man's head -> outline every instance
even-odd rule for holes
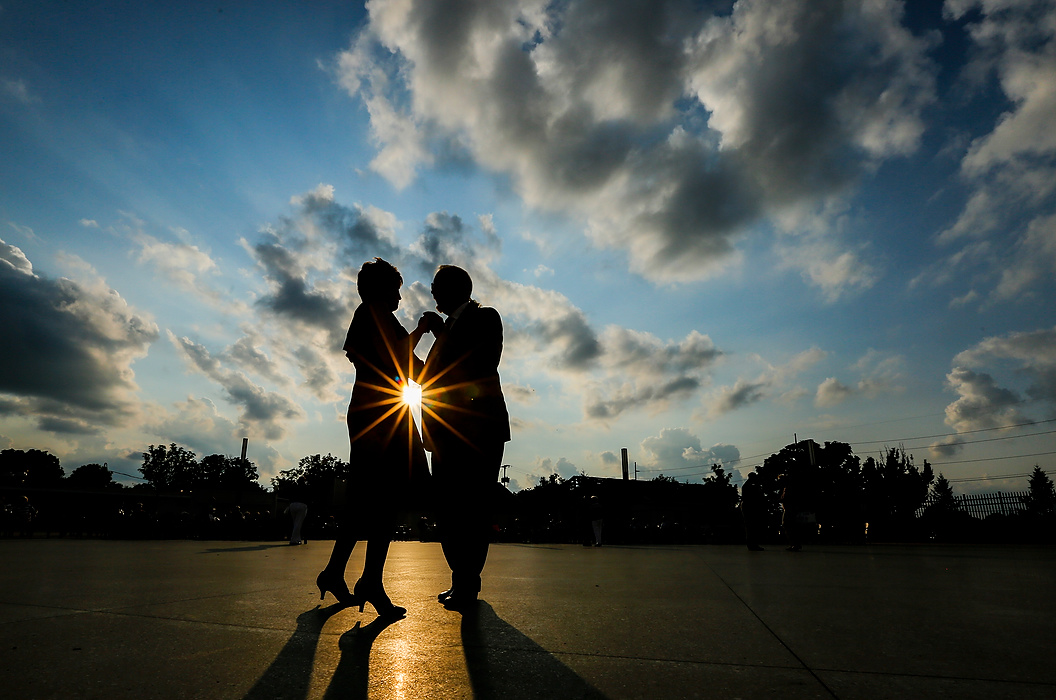
[[[431,289],[438,310],[442,313],[449,315],[470,299],[472,292],[472,281],[470,275],[462,268],[452,265],[441,265],[434,276]]]

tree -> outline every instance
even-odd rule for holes
[[[239,458],[228,457],[220,454],[213,454],[202,458],[195,471],[193,482],[193,488],[205,488],[239,490],[259,488],[257,482],[258,474],[254,465],[250,461]]]
[[[712,473],[703,478],[706,489],[707,499],[712,507],[716,507],[724,509],[735,509],[739,502],[738,488],[732,484],[732,472],[726,473],[722,466],[718,464],[712,464]]]
[[[65,480],[67,486],[73,488],[104,489],[113,486],[112,472],[104,465],[94,463],[83,465],[74,470]]]
[[[143,452],[143,466],[139,469],[149,483],[156,489],[189,489],[193,485],[198,468],[196,454],[171,442],[169,447],[162,445],[150,445],[147,452]]]
[[[258,482],[259,475],[254,464],[248,460],[240,458],[228,458],[227,464],[221,475],[221,484],[223,488],[240,490],[255,489],[262,489]]]
[[[324,456],[319,454],[303,457],[296,468],[284,470],[271,480],[273,490],[279,497],[306,502],[317,507],[325,507],[333,501],[335,480],[348,476],[349,464],[328,453]]]
[[[1029,513],[1039,515],[1050,515],[1056,512],[1056,489],[1053,482],[1039,466],[1036,464],[1028,481],[1028,495],[1022,499]]]
[[[703,516],[705,520],[712,529],[717,530],[727,527],[733,522],[740,523],[740,518],[737,509],[740,500],[737,487],[732,483],[732,472],[728,473],[719,464],[712,464],[712,473],[703,479],[704,483],[703,495],[701,504],[706,512]]]
[[[953,493],[952,487],[947,479],[940,473],[931,488],[929,510],[945,513],[951,512],[959,509],[959,503]]]
[[[0,483],[11,486],[22,486],[44,488],[52,488],[60,486],[65,475],[58,458],[45,451],[31,449],[26,451],[11,449],[0,451]]]
[[[920,469],[915,466],[913,458],[902,446],[888,449],[882,456],[882,462],[871,457],[867,458],[862,470],[866,517],[870,525],[871,534],[878,532],[883,536],[905,537],[910,534],[916,511],[923,505],[934,477],[930,464],[926,459]]]

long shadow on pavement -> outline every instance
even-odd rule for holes
[[[606,700],[605,696],[557,659],[549,652],[499,617],[488,603],[482,600],[475,610],[464,612],[461,625],[462,642],[469,676],[475,700],[516,700],[530,698],[561,698],[591,700]]]
[[[257,545],[250,545],[239,547],[218,547],[203,549],[199,554],[221,553],[242,552],[250,552],[261,551],[273,548],[282,547],[288,547],[288,544],[261,544]]]
[[[378,618],[366,625],[361,626],[359,621],[339,638],[340,657],[323,700],[337,699],[366,700],[369,696],[369,666],[371,649],[374,641],[386,628],[399,620]]]
[[[245,700],[271,700],[280,698],[294,700],[307,697],[309,690],[315,655],[322,629],[329,618],[346,607],[341,604],[337,603],[324,608],[318,606],[299,615],[297,619],[297,628],[267,670],[245,696]]]

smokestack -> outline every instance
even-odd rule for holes
[[[248,445],[248,437],[244,437],[242,441],[241,455],[241,459],[246,460],[247,451]]]
[[[628,452],[627,448],[621,448],[622,468],[622,472],[623,480],[627,481],[629,479],[628,456]]]

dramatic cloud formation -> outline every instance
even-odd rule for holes
[[[988,274],[972,280],[985,291],[968,290],[958,298],[984,299],[990,304],[1013,301],[1056,274],[1056,135],[1050,125],[1056,110],[1056,4],[1050,0],[1027,0],[1018,4],[989,0],[949,0],[943,7],[948,18],[966,21],[975,51],[965,74],[983,87],[991,73],[1011,105],[990,132],[971,141],[961,161],[961,175],[973,190],[958,219],[938,236],[939,245],[958,247],[944,262],[945,273],[936,282],[953,280],[953,272],[981,268]]]
[[[947,376],[948,386],[960,396],[946,407],[946,423],[960,433],[972,430],[1018,425],[1030,422],[1026,409],[1027,400],[1023,395],[1044,408],[1048,416],[1056,416],[1056,328],[1031,332],[1014,333],[1007,336],[987,338],[974,347],[960,353],[952,360],[955,366]],[[992,374],[1010,365],[1022,388],[1002,386]],[[932,446],[937,454],[947,454],[961,441],[956,435]],[[971,367],[985,367],[992,372],[973,371]]]
[[[479,3],[462,0],[381,0],[369,3],[370,25],[335,63],[340,85],[365,101],[379,152],[371,166],[399,187],[407,186],[418,169],[462,152],[494,172],[510,175],[518,192],[530,206],[582,216],[594,241],[627,250],[632,269],[662,280],[699,278],[734,253],[733,238],[756,219],[840,192],[873,162],[915,150],[923,128],[919,113],[932,99],[934,68],[925,55],[930,40],[915,37],[900,24],[902,5],[894,0],[804,2],[740,0],[728,14],[685,0],[627,2],[514,0]],[[867,267],[849,275],[853,259],[834,250],[838,281],[814,271],[808,275],[834,295],[842,285],[866,285]]]
[[[304,419],[304,412],[288,398],[275,392],[270,392],[253,383],[242,373],[226,369],[218,358],[213,357],[204,347],[185,337],[178,338],[169,332],[169,339],[197,370],[221,386],[230,402],[240,407],[240,426],[251,436],[259,435],[269,440],[279,440],[285,435],[287,421]]]
[[[201,457],[212,454],[237,455],[241,448],[241,439],[245,436],[243,427],[223,416],[213,402],[207,398],[188,397],[185,401],[175,402],[171,411],[163,411],[144,424],[144,431],[157,437],[158,442],[164,443],[173,442],[187,447]],[[260,474],[276,473],[282,461],[277,451],[262,440],[251,440],[248,453]],[[135,453],[133,460],[137,467],[141,463],[141,458]],[[267,479],[261,479],[262,483],[267,484]]]
[[[43,431],[78,434],[94,433],[106,426],[120,425],[134,412],[137,402],[132,363],[146,355],[148,347],[159,336],[155,322],[131,308],[119,294],[99,280],[81,284],[68,279],[53,279],[34,273],[32,264],[19,248],[0,241],[0,327],[4,328],[4,340],[0,345],[0,394],[8,394],[3,411],[35,418]]]
[[[647,470],[652,477],[665,470],[677,470],[666,475],[671,476],[684,476],[678,470],[684,471],[688,468],[700,467],[692,473],[706,474],[713,464],[718,464],[729,470],[740,462],[740,451],[736,446],[728,444],[717,444],[707,449],[702,449],[700,439],[685,428],[663,428],[658,435],[646,438],[639,444],[642,457],[639,461],[639,467]]]
[[[827,354],[818,348],[812,348],[794,356],[789,362],[780,366],[767,365],[766,370],[753,379],[738,378],[732,386],[722,386],[705,399],[705,415],[709,418],[716,418],[733,411],[747,407],[765,398],[782,389],[800,373],[822,360]],[[797,396],[803,392],[793,390]]]

